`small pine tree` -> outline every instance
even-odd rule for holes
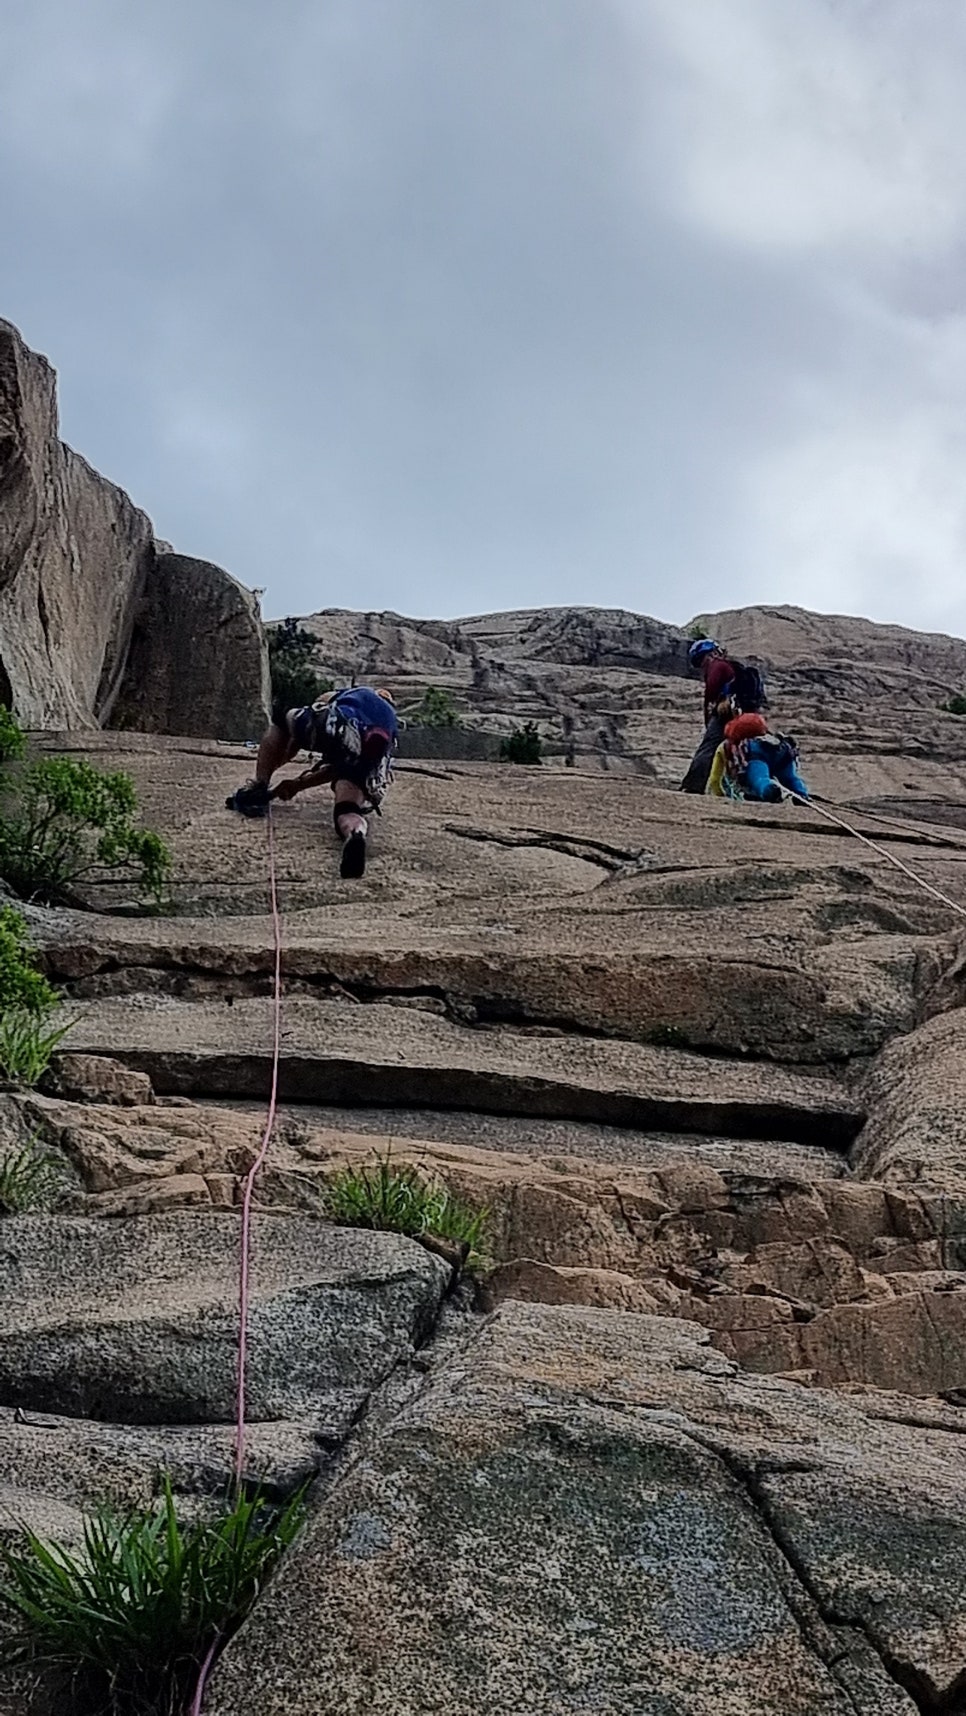
[[[333,682],[320,674],[311,664],[318,640],[293,617],[288,617],[270,634],[268,643],[273,705],[277,708],[291,709],[311,704],[325,692],[333,689]]]
[[[533,765],[542,763],[542,743],[538,729],[533,722],[528,722],[521,728],[516,728],[500,744],[500,759],[517,764]]]
[[[444,689],[431,685],[426,688],[420,703],[414,712],[413,718],[416,724],[429,727],[444,727],[453,728],[459,726],[460,722],[454,701],[450,693]]]

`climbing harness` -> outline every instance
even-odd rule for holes
[[[245,1453],[247,1360],[250,1286],[251,1208],[256,1180],[266,1157],[274,1130],[277,1109],[281,1035],[281,921],[278,903],[277,876],[272,812],[270,808],[267,815],[267,835],[270,894],[274,946],[272,1074],[269,1105],[261,1143],[245,1180],[242,1199],[239,1281],[239,1328],[237,1370],[237,1410],[233,1478],[236,1493],[241,1491]],[[200,1716],[208,1680],[221,1640],[217,1634],[203,1660],[191,1709],[191,1716]]]

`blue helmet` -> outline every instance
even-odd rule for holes
[[[693,666],[698,666],[709,654],[721,648],[715,640],[708,638],[704,638],[694,642],[690,647],[688,653],[689,662]]]

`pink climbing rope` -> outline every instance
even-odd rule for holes
[[[277,1107],[281,1036],[281,921],[278,904],[274,836],[272,813],[269,806],[267,826],[271,909],[274,942],[272,1075],[268,1112],[260,1146],[244,1183],[241,1220],[239,1298],[239,1330],[237,1376],[237,1411],[234,1462],[234,1480],[237,1491],[241,1486],[245,1449],[247,1357],[250,1286],[251,1206],[256,1181],[267,1154],[274,1129]],[[203,1661],[191,1709],[191,1716],[200,1716],[208,1680],[221,1639],[216,1635]]]
[[[274,943],[272,1076],[269,1105],[262,1141],[245,1181],[242,1201],[239,1300],[239,1334],[237,1380],[237,1413],[234,1472],[236,1487],[240,1487],[244,1460],[250,1260],[251,1206],[256,1181],[267,1154],[274,1129],[277,1105],[281,1035],[281,922],[278,906],[273,819],[270,806],[267,821],[271,911]]]

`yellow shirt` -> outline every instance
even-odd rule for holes
[[[705,791],[707,795],[721,797],[727,796],[724,784],[726,772],[726,760],[725,747],[723,743],[716,749]]]

